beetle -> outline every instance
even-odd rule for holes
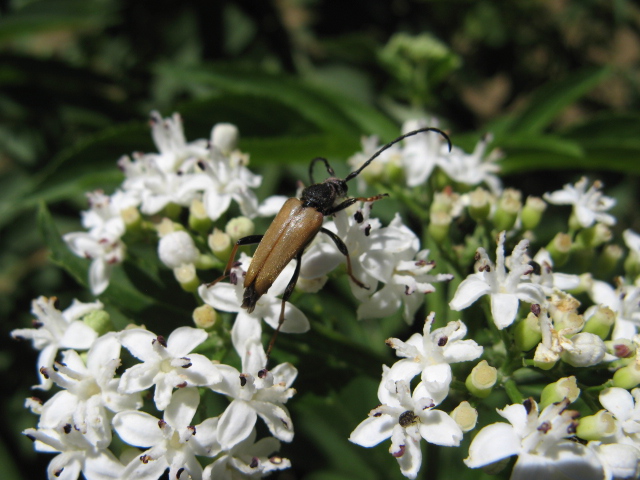
[[[337,178],[327,159],[318,156],[312,160],[309,167],[310,185],[303,189],[300,198],[289,198],[285,202],[264,235],[251,235],[239,239],[234,246],[222,276],[207,285],[212,286],[227,277],[234,263],[237,250],[242,245],[259,244],[244,278],[244,289],[242,306],[249,314],[253,311],[260,297],[265,294],[288,263],[295,258],[296,264],[294,273],[283,294],[278,325],[269,344],[266,354],[268,359],[277,335],[285,319],[284,315],[285,305],[292,293],[299,277],[303,252],[320,231],[329,236],[346,259],[347,273],[353,282],[362,288],[369,289],[353,275],[348,249],[344,243],[336,234],[322,226],[324,217],[332,215],[345,209],[359,201],[374,202],[389,195],[381,194],[370,197],[347,197],[348,188],[347,183],[361,173],[373,160],[390,147],[406,138],[420,133],[435,132],[444,136],[451,151],[451,142],[446,133],[439,129],[431,127],[424,127],[404,134],[380,148],[356,170],[347,175],[344,179]],[[317,162],[323,162],[330,177],[319,183],[314,183],[313,168]],[[339,199],[343,200],[336,204]]]

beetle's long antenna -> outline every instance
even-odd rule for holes
[[[406,138],[420,133],[432,131],[438,133],[444,137],[448,143],[449,151],[451,151],[452,146],[451,141],[447,134],[438,128],[430,127],[426,127],[424,128],[418,129],[407,133],[390,142],[382,147],[375,153],[359,168],[355,171],[350,173],[343,181],[347,182],[355,177],[376,158],[387,149]]]
[[[324,163],[330,176],[335,176],[335,173],[333,169],[330,165],[327,159],[326,159],[322,157],[317,157],[312,160],[310,164],[309,171],[310,185],[315,184],[315,182],[313,176],[313,172],[314,164],[319,161],[325,162]]]

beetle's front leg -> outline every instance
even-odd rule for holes
[[[334,242],[339,251],[346,257],[347,267],[347,273],[352,280],[360,287],[368,290],[370,288],[364,284],[355,277],[352,272],[352,268],[349,254],[347,246],[344,243],[335,233],[323,227],[319,230],[329,236]]]
[[[207,284],[207,288],[211,287],[228,276],[230,270],[234,263],[238,248],[245,245],[258,244],[262,239],[264,235],[251,235],[239,239],[234,246],[232,250],[228,261],[222,275],[214,281]]]
[[[347,208],[355,203],[359,201],[366,202],[372,202],[377,201],[389,195],[385,193],[386,194],[381,194],[370,197],[357,197],[349,198],[337,205],[333,207],[327,211],[326,215],[331,215],[336,213]]]
[[[275,343],[278,334],[285,319],[284,315],[285,309],[285,305],[292,293],[299,277],[301,266],[301,259],[304,248],[296,256],[296,265],[294,273],[285,290],[282,297],[281,309],[279,318],[278,325],[269,343],[266,354],[267,363],[269,359],[271,351]]]

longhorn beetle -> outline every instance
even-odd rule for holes
[[[347,183],[361,173],[373,160],[390,147],[408,137],[425,132],[437,132],[445,138],[451,151],[451,141],[444,132],[436,128],[427,127],[409,132],[384,145],[361,166],[343,179],[337,178],[327,159],[318,156],[311,161],[309,169],[310,185],[302,190],[301,198],[288,198],[264,235],[252,235],[241,238],[236,242],[222,276],[207,285],[212,286],[227,277],[234,263],[238,247],[246,245],[259,244],[244,279],[244,290],[242,307],[249,313],[253,311],[260,297],[267,292],[281,272],[292,259],[296,259],[295,271],[283,294],[278,326],[271,339],[266,354],[268,360],[278,333],[284,321],[285,304],[291,295],[299,277],[302,253],[319,232],[326,234],[333,240],[339,251],[346,256],[347,273],[353,282],[362,288],[369,288],[353,276],[348,249],[342,240],[334,233],[322,226],[323,218],[343,210],[359,201],[370,202],[379,200],[389,194],[381,194],[370,197],[353,197],[344,199],[336,205],[337,200],[347,197],[348,188]],[[320,183],[314,183],[313,168],[316,162],[323,162],[330,177]]]

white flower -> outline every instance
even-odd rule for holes
[[[462,149],[454,146],[450,152],[444,152],[440,155],[438,164],[451,179],[459,183],[466,185],[473,186],[485,183],[494,195],[499,195],[502,190],[501,182],[499,178],[496,174],[500,171],[500,167],[495,162],[502,157],[499,153],[494,151],[485,158],[487,145],[492,141],[492,135],[486,135],[476,146],[473,152],[470,154],[465,153]]]
[[[604,470],[604,480],[637,478],[640,474],[640,449],[631,445],[616,443],[603,443],[595,441],[588,442],[588,448],[595,454],[602,465]]]
[[[43,368],[42,372],[62,388],[67,389],[57,393],[42,406],[38,428],[52,428],[68,423],[84,435],[87,441],[98,448],[106,448],[111,440],[110,414],[106,411],[118,412],[127,409],[138,409],[143,405],[139,394],[120,395],[117,391],[119,380],[113,378],[116,370],[120,365],[120,345],[115,334],[108,334],[97,339],[86,355],[86,364],[77,352],[70,350],[63,352],[62,363],[56,363],[55,368]]]
[[[52,381],[44,377],[41,372],[41,368],[52,368],[59,348],[85,350],[90,348],[97,336],[97,332],[81,321],[82,317],[95,310],[100,310],[104,307],[101,302],[85,303],[74,300],[71,306],[62,312],[57,309],[55,305],[57,298],[53,297],[49,298],[42,296],[32,301],[32,312],[36,318],[33,329],[16,329],[11,332],[11,336],[15,339],[32,339],[34,349],[41,350],[37,364],[40,384],[33,387],[47,390],[51,388]]]
[[[290,468],[291,464],[289,460],[273,453],[280,449],[280,442],[272,437],[262,439],[255,443],[256,433],[254,428],[247,438],[227,449],[212,450],[212,453],[217,453],[216,461],[205,468],[202,476],[204,480],[236,480],[248,478],[260,478],[268,475],[275,471]]]
[[[115,237],[119,237],[123,235],[126,228],[121,215],[122,211],[130,207],[137,207],[140,201],[133,195],[124,191],[118,190],[111,196],[105,195],[102,190],[86,193],[90,206],[89,210],[81,212],[82,220],[82,224],[89,232],[94,237],[99,238],[104,235]]]
[[[222,373],[223,380],[210,387],[213,391],[226,395],[232,401],[219,419],[217,440],[223,449],[228,450],[248,437],[254,428],[258,416],[263,419],[272,434],[281,441],[290,442],[294,434],[292,421],[289,413],[284,405],[295,393],[294,389],[290,388],[297,375],[297,371],[293,365],[286,363],[278,365],[270,371],[263,367],[267,360],[261,344],[257,341],[250,350],[254,353],[255,358],[248,357],[243,363],[243,373],[228,365],[220,365],[218,370]]]
[[[615,438],[616,442],[628,444],[640,449],[640,388],[636,388],[629,392],[624,389],[616,387],[612,387],[604,390],[600,393],[599,400],[602,406],[606,409],[614,416],[616,423],[616,431]]]
[[[409,137],[404,140],[404,146],[402,150],[402,160],[407,186],[412,187],[418,186],[424,184],[430,176],[435,166],[439,164],[442,157],[448,154],[448,144],[445,138],[437,132],[430,131]],[[404,123],[402,129],[403,134],[415,130],[429,126],[438,127],[439,123],[437,120],[433,119],[411,120]]]
[[[55,428],[33,429],[27,429],[22,433],[35,442],[35,451],[50,453],[60,452],[50,462],[47,469],[47,476],[49,480],[74,480],[78,478],[81,472],[87,480],[116,480],[122,478],[123,466],[109,450],[103,449],[96,449],[86,438],[83,434],[76,430],[69,424],[63,424]]]
[[[474,437],[469,449],[469,456],[464,461],[469,468],[476,468],[486,466],[514,455],[518,455],[510,480],[521,480],[534,478],[587,480],[604,478],[601,463],[582,445],[568,439],[575,434],[577,412],[567,410],[568,400],[547,406],[539,415],[537,403],[530,399],[521,404],[510,405],[497,412],[511,423],[495,423],[485,427]]]
[[[436,402],[424,394],[428,393],[419,384],[411,395],[408,383],[401,380],[395,382],[387,377],[388,370],[384,365],[382,380],[386,387],[379,390],[379,398],[381,405],[371,411],[368,418],[359,424],[349,437],[350,441],[365,447],[372,447],[389,438],[392,443],[389,451],[398,461],[402,474],[409,478],[415,478],[421,466],[422,456],[420,445],[421,438],[432,444],[447,446],[458,446],[463,436],[462,430],[447,413],[434,409]]]
[[[278,326],[282,302],[278,296],[283,293],[294,272],[294,265],[290,264],[285,268],[265,294],[258,301],[253,312],[249,313],[241,308],[243,291],[243,278],[245,274],[242,265],[248,268],[251,259],[243,253],[238,263],[230,272],[230,283],[218,283],[210,287],[204,284],[199,287],[198,292],[203,301],[217,310],[232,312],[238,312],[232,330],[232,342],[239,355],[244,358],[247,342],[260,338],[262,330],[260,322],[261,318],[275,330]],[[309,322],[305,315],[291,303],[286,302],[284,313],[285,320],[281,328],[281,332],[290,333],[303,333],[309,330]]]
[[[492,263],[483,247],[478,248],[476,256],[478,260],[476,266],[477,272],[468,276],[459,286],[453,298],[449,304],[453,310],[461,310],[468,307],[483,295],[490,295],[493,320],[499,330],[512,324],[516,316],[520,300],[532,303],[542,303],[545,297],[542,287],[536,284],[528,283],[523,277],[527,276],[533,271],[533,267],[527,263],[525,256],[528,240],[521,240],[514,249],[511,258],[511,270],[507,274],[504,251],[505,232],[502,232],[499,236],[496,252],[496,265]]]
[[[216,439],[217,418],[210,418],[198,425],[191,424],[200,400],[197,388],[183,388],[175,393],[166,409],[162,420],[140,411],[127,411],[116,414],[113,421],[114,428],[123,441],[134,446],[148,449],[138,457],[134,458],[126,467],[122,478],[142,480],[157,480],[169,467],[169,479],[190,478],[197,480],[202,479],[202,468],[195,455],[209,456]]]
[[[387,165],[396,165],[400,167],[402,162],[402,149],[399,144],[395,144],[381,153],[356,179],[359,191],[364,191],[366,187],[366,178],[381,178]],[[348,163],[354,171],[359,168],[379,150],[381,145],[378,137],[374,135],[367,137],[362,136],[361,141],[362,151],[357,153],[348,159]]]
[[[600,190],[603,184],[599,181],[595,181],[591,187],[587,190],[587,177],[582,177],[574,186],[570,184],[564,185],[563,190],[559,190],[551,193],[544,193],[543,198],[550,203],[560,205],[573,205],[573,212],[578,221],[583,228],[591,227],[596,222],[600,222],[606,225],[614,225],[616,222],[616,218],[605,212],[615,205],[615,199],[604,196]]]
[[[159,410],[164,410],[169,404],[174,388],[180,388],[209,385],[222,379],[216,365],[203,355],[190,353],[195,348],[207,339],[208,335],[204,330],[188,327],[180,327],[171,333],[167,340],[146,330],[138,328],[122,331],[120,335],[120,340],[123,346],[129,350],[131,354],[143,362],[127,369],[123,374],[120,381],[118,392],[125,394],[143,391],[155,385],[154,403]]]
[[[628,229],[623,232],[623,236],[625,243],[629,249],[637,255],[640,255],[640,235],[633,231]]]
[[[450,364],[477,359],[482,355],[483,347],[479,346],[474,340],[463,340],[468,330],[462,321],[449,322],[447,326],[430,332],[434,319],[433,311],[425,321],[422,335],[418,333],[413,334],[406,343],[394,338],[388,339],[386,343],[396,350],[397,355],[404,358],[396,362],[390,369],[387,375],[389,379],[410,382],[413,377],[420,374],[424,387],[434,401],[440,403],[447,396],[452,377]],[[379,388],[387,388],[382,383]]]
[[[186,264],[193,264],[199,259],[199,252],[191,236],[185,231],[179,230],[167,234],[162,237],[158,244],[158,255],[161,261],[169,268],[174,269]]]
[[[613,340],[624,338],[631,340],[638,330],[640,323],[640,286],[634,285],[620,285],[615,289],[605,282],[595,280],[589,293],[593,301],[597,304],[603,305],[610,308],[616,313],[616,320],[612,335]]]
[[[547,249],[541,248],[533,258],[533,261],[537,263],[540,267],[540,273],[533,271],[530,275],[532,283],[541,285],[546,295],[549,296],[557,289],[565,291],[573,290],[579,287],[581,281],[579,276],[557,272],[553,272],[553,261]]]

